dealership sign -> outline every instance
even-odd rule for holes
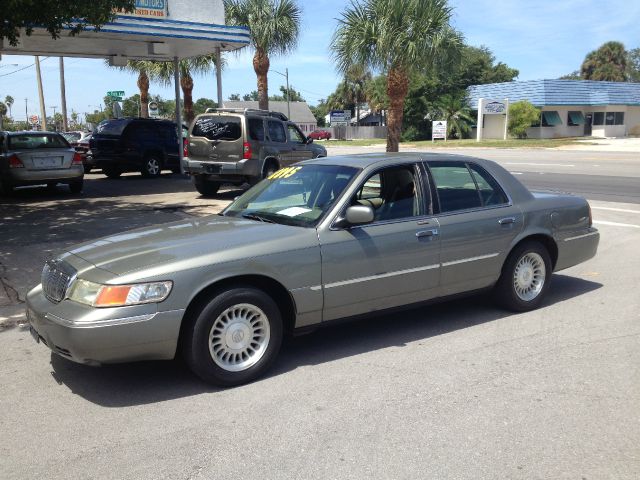
[[[168,10],[167,6],[168,0],[135,0],[135,7],[133,12],[125,12],[122,10],[117,11],[118,15],[141,17],[160,19],[166,19]]]
[[[348,126],[350,122],[351,118],[351,110],[332,110],[330,113],[330,122],[331,126]]]
[[[492,100],[485,100],[483,107],[483,114],[506,114],[506,104],[503,102]]]
[[[159,113],[159,106],[158,102],[154,101],[150,101],[148,104],[148,109],[149,117],[154,118],[158,117]]]
[[[436,139],[444,139],[446,142],[447,134],[447,121],[434,121],[432,125],[432,141]]]

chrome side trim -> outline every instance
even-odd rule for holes
[[[486,259],[493,258],[499,255],[501,253],[497,252],[499,253],[495,253],[479,256],[467,258],[451,261],[442,263],[443,267],[455,265],[463,263],[471,262]]]
[[[77,322],[72,320],[68,320],[51,313],[46,313],[45,318],[62,326],[73,328],[91,328],[121,325],[142,322],[152,320],[157,314],[157,313],[114,319],[109,319],[87,322]]]
[[[438,263],[433,265],[431,265],[398,271],[390,272],[385,273],[371,276],[363,277],[327,284],[324,285],[325,288],[332,288],[352,284],[396,276],[405,274],[412,273],[434,269],[441,267]]]
[[[576,236],[572,237],[565,238],[564,240],[565,242],[579,239],[595,235],[599,234],[598,230],[594,232],[592,232]]]

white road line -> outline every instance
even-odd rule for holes
[[[575,167],[575,165],[573,164],[565,164],[543,163],[537,163],[517,162],[505,162],[505,165],[518,165],[539,166],[549,166],[570,167]]]
[[[594,220],[593,223],[596,224],[612,226],[616,226],[630,228],[635,228],[640,229],[640,225],[629,224],[623,223],[604,221],[598,221]]]
[[[516,175],[523,175],[523,173],[521,172],[510,172],[511,174]]]
[[[640,210],[636,210],[617,208],[605,207],[591,206],[592,209],[602,210],[611,211],[622,212],[629,213],[640,214]]]

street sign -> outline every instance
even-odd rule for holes
[[[148,109],[149,117],[154,118],[158,116],[159,114],[159,107],[158,102],[154,101],[150,101],[148,104]]]
[[[330,122],[331,126],[349,126],[351,119],[351,110],[332,110],[330,113]]]
[[[434,121],[432,125],[432,142],[436,139],[444,139],[446,142],[447,128],[447,121]]]
[[[122,101],[124,96],[125,96],[125,92],[123,91],[108,91],[107,94],[107,96],[115,100],[116,101]]]
[[[32,115],[30,116],[29,117],[29,123],[34,125],[39,124],[39,116],[37,115]]]

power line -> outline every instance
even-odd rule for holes
[[[10,72],[6,74],[0,75],[0,77],[3,77],[17,73],[26,69],[34,66],[35,65],[35,61],[33,64],[29,65],[14,71]],[[51,57],[45,57],[40,61],[44,61]]]

